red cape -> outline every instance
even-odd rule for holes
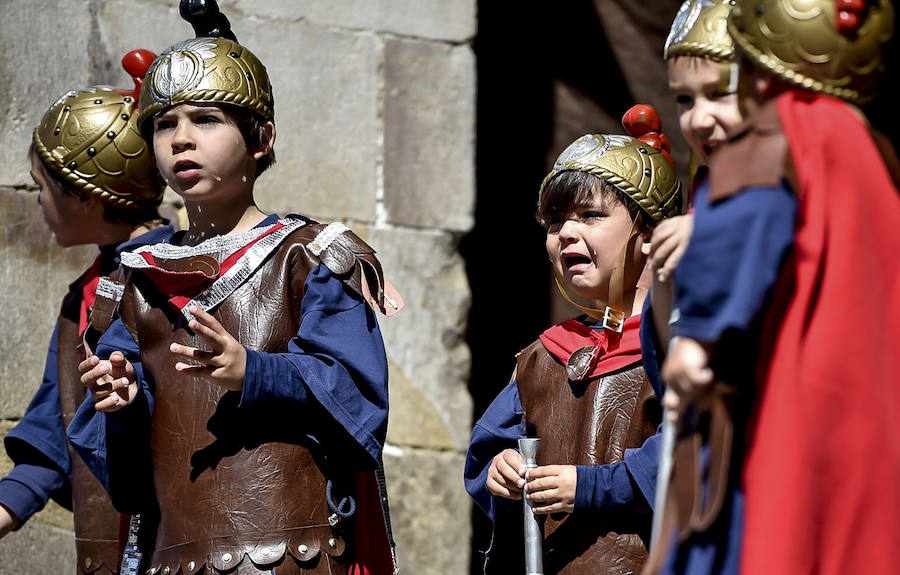
[[[779,116],[790,147],[797,178],[798,209],[794,249],[781,274],[766,320],[758,379],[760,385],[743,474],[746,508],[741,574],[796,575],[894,574],[900,567],[900,334],[900,197],[863,123],[845,103],[830,98],[791,92],[778,97]]]

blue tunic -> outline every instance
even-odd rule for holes
[[[340,453],[342,458],[358,470],[372,470],[379,464],[386,435],[388,406],[387,361],[380,332],[372,310],[362,298],[320,264],[306,277],[298,333],[289,343],[286,353],[267,353],[247,349],[247,362],[243,387],[237,407],[244,420],[242,425],[252,430],[257,424],[271,427],[273,414],[289,414],[304,421],[303,428],[310,430],[308,437],[331,453]],[[124,512],[139,512],[154,502],[149,436],[154,397],[152,368],[141,365],[139,349],[121,320],[116,320],[100,340],[96,355],[106,359],[115,350],[121,351],[135,366],[139,392],[134,402],[120,411],[104,414],[95,412],[90,396],[80,407],[68,431],[72,444],[110,493],[114,506]],[[282,421],[286,436],[296,425],[296,419]],[[270,215],[260,226],[272,225],[278,218]]]
[[[59,383],[57,359],[58,328],[54,327],[47,353],[42,382],[29,405],[22,420],[5,436],[4,443],[8,454],[15,464],[10,473],[0,481],[0,502],[19,519],[18,529],[51,498],[71,510],[70,462],[59,398]],[[117,246],[101,247],[101,275],[109,274],[119,266],[119,253],[145,245],[166,241],[174,232],[173,227],[168,225],[157,228]],[[79,317],[83,276],[71,284],[61,312],[69,317]]]
[[[738,386],[742,395],[752,397],[754,369],[759,340],[761,313],[770,297],[779,272],[792,247],[797,200],[785,185],[772,188],[749,188],[736,195],[711,205],[707,199],[709,187],[707,182],[697,190],[694,228],[688,247],[675,275],[676,297],[672,334],[716,344],[712,365],[718,378]],[[738,569],[743,511],[743,497],[739,488],[741,449],[735,449],[731,469],[731,488],[717,522],[705,533],[692,535],[685,544],[666,543],[672,547],[664,573],[709,574],[736,574]],[[734,446],[742,445],[742,429],[748,413],[736,413]],[[737,403],[746,409],[750,402],[742,400]]]

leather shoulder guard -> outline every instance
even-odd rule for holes
[[[373,308],[377,309],[387,316],[397,313],[403,306],[403,300],[384,276],[381,265],[375,256],[375,251],[344,224],[336,222],[322,227],[314,239],[307,244],[307,249],[315,256],[334,274],[352,289],[363,297]]]
[[[87,355],[91,355],[102,335],[119,315],[119,309],[125,288],[125,273],[122,268],[118,268],[109,275],[100,277],[96,292],[96,299],[90,311],[89,322],[83,337],[83,342]]]
[[[793,180],[788,139],[783,131],[779,117],[776,99],[772,99],[757,111],[744,125],[741,129],[715,152],[710,163],[710,179],[709,202],[716,202],[735,195],[744,189],[754,187],[778,187],[784,179]]]

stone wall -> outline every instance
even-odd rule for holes
[[[467,389],[470,354],[463,338],[470,297],[457,240],[473,226],[474,194],[475,64],[471,43],[475,30],[475,0],[219,0],[239,39],[257,54],[270,71],[276,100],[277,164],[257,182],[257,200],[264,211],[299,212],[322,220],[345,220],[378,250],[387,274],[405,297],[407,308],[398,316],[381,322],[391,368],[391,414],[385,460],[400,564],[405,573],[428,574],[463,573],[469,566],[470,507],[461,482],[463,456],[471,425],[471,402]],[[46,347],[58,305],[68,283],[90,264],[93,248],[59,249],[43,225],[25,158],[32,130],[49,104],[66,89],[94,84],[129,85],[117,61],[128,50],[140,47],[158,51],[193,34],[178,14],[176,0],[1,0],[0,14],[0,132],[5,136],[0,152],[0,305],[5,327],[0,333],[0,434],[5,434],[21,416],[39,382]],[[51,504],[21,529],[0,541],[0,574],[71,572],[74,554],[71,514]],[[12,463],[0,454],[0,474],[5,475]],[[177,196],[169,195],[166,209],[178,210]]]

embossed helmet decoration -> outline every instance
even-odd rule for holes
[[[624,114],[623,125],[630,135],[588,134],[579,138],[563,151],[541,184],[539,200],[550,181],[563,171],[578,171],[593,174],[620,190],[632,200],[652,222],[657,223],[664,219],[678,214],[682,205],[682,188],[671,159],[669,139],[661,132],[661,124],[657,112],[651,106],[637,105]]]
[[[678,56],[691,56],[709,59],[720,62],[731,62],[734,58],[734,43],[727,29],[727,19],[733,0],[686,0],[677,13],[664,47],[664,58],[669,59]]]
[[[890,0],[736,0],[728,20],[729,31],[737,44],[749,59],[768,72],[798,87],[844,99],[851,102],[865,102],[874,96],[878,80],[884,69],[883,48],[893,35],[893,8]]]
[[[103,87],[67,92],[50,107],[33,133],[33,144],[36,153],[44,165],[70,184],[117,208],[132,209],[156,208],[162,201],[164,186],[145,142],[138,129],[136,121],[138,101],[137,96],[143,77],[156,55],[146,50],[136,50],[124,55],[122,65],[133,78],[135,90],[119,90]]]
[[[231,31],[229,21],[219,10],[214,0],[182,0],[180,7],[182,17],[191,23],[198,37],[181,42],[163,51],[150,68],[142,90],[138,124],[143,128],[148,120],[162,110],[181,103],[204,103],[227,104],[251,110],[266,120],[274,120],[274,99],[268,75],[264,66],[254,54],[239,44]]]

